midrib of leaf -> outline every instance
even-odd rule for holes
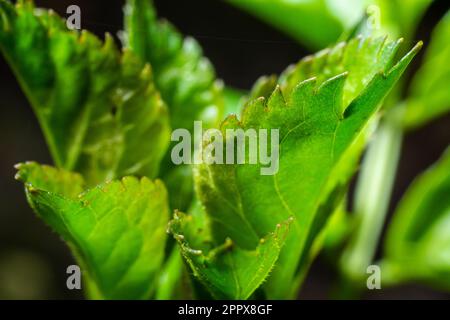
[[[285,252],[288,252],[287,262],[286,260],[279,262],[284,265],[280,267],[284,269],[284,275],[292,274],[293,270],[298,269],[297,264],[302,264],[300,257],[304,252],[306,244],[307,246],[306,240],[309,236],[310,231],[300,232],[303,230],[310,230],[310,226],[312,225],[315,216],[311,215],[301,215],[307,220],[301,222],[298,220],[304,220],[298,218],[297,210],[291,208],[279,187],[279,176],[275,175],[273,178],[275,190],[276,190],[281,202],[286,209],[289,215],[297,217],[294,221],[296,228],[292,230],[289,236],[290,239],[295,239],[295,243],[290,244],[291,242],[287,241],[285,249]],[[300,272],[293,280],[283,279],[278,279],[278,281],[286,281],[292,288],[292,295],[294,295],[298,287],[300,279],[296,279],[296,277],[301,277],[302,273]],[[307,125],[307,121],[302,121],[288,132],[281,142],[280,148],[292,133],[300,131],[302,126]],[[330,150],[330,163],[336,162],[334,155],[334,146],[336,134],[339,127],[340,123],[337,123],[333,133],[329,135],[334,137]],[[324,178],[320,184],[318,195],[324,195],[327,184],[330,179],[328,175],[324,175]],[[305,210],[305,212],[317,212],[322,200],[322,196],[315,199],[310,209]],[[337,92],[335,91],[332,101],[336,101]],[[341,119],[336,111],[336,118]],[[290,271],[285,269],[285,267],[289,267]],[[345,76],[344,72],[341,76]]]

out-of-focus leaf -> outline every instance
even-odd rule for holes
[[[174,247],[172,251],[166,260],[160,271],[158,278],[158,283],[155,295],[155,299],[162,300],[184,299],[188,298],[183,289],[182,282],[183,273],[185,269],[182,256],[178,247]]]
[[[15,7],[6,1],[0,0],[0,49],[13,69],[23,89],[31,103],[41,126],[55,162],[58,167],[80,172],[91,186],[109,179],[129,175],[141,175],[153,177],[157,174],[160,162],[166,151],[170,138],[170,131],[167,110],[153,84],[150,66],[145,66],[128,51],[122,56],[109,35],[103,43],[88,32],[80,33],[68,30],[63,20],[50,11],[36,9],[31,1],[19,1]]]
[[[374,4],[378,6],[380,10],[381,25],[384,31],[393,37],[404,36],[409,40],[412,40],[417,27],[426,10],[433,1],[434,0],[406,0],[408,1],[400,0],[368,0],[366,4]]]
[[[434,0],[306,0],[227,0],[232,4],[256,16],[278,28],[312,49],[319,49],[327,46],[339,39],[340,35],[347,33],[359,23],[372,23],[363,18],[367,9],[370,9],[370,16],[378,22],[380,30],[394,38],[404,36],[411,41],[417,26],[426,10]]]
[[[216,80],[215,71],[209,60],[204,56],[201,48],[197,41],[189,36],[185,38],[168,22],[164,20],[158,21],[152,0],[128,0],[125,9],[125,31],[123,35],[124,46],[130,49],[143,60],[150,63],[154,71],[155,83],[170,111],[170,121],[174,129],[183,128],[192,131],[195,120],[202,121],[203,128],[214,127],[218,125],[224,110],[224,98],[222,81]],[[169,191],[171,208],[182,210],[187,210],[192,199],[192,175],[191,168],[187,166],[175,168],[170,159],[170,154],[166,154],[161,170],[161,175]]]
[[[414,77],[410,90],[410,95],[406,103],[405,125],[409,128],[413,128],[421,126],[446,113],[450,110],[450,65],[448,62],[450,55],[450,13],[449,11],[435,29],[433,33],[431,42],[424,58],[422,66]]]
[[[217,81],[214,70],[209,60],[204,57],[200,45],[191,37],[183,38],[171,24],[166,21],[158,21],[151,0],[128,0],[125,10],[125,25],[124,44],[145,61],[152,65],[155,75],[156,86],[170,109],[172,128],[185,128],[191,130],[195,120],[204,120],[204,127],[215,126],[222,115],[224,105],[221,82]]]
[[[354,223],[352,232],[343,251],[339,262],[341,274],[356,288],[366,288],[367,269],[372,263],[375,256],[378,240],[381,234],[387,212],[395,176],[400,150],[402,135],[400,123],[402,114],[397,108],[386,113],[384,118],[378,125],[369,145],[362,163],[362,169],[359,174],[356,186],[353,205],[353,215]]]
[[[28,201],[37,214],[68,243],[83,269],[84,280],[88,279],[89,291],[95,293],[94,298],[115,299],[146,299],[153,295],[157,281],[157,276],[163,261],[166,238],[166,229],[169,216],[166,190],[160,181],[153,182],[146,178],[141,179],[126,177],[119,181],[108,182],[87,191],[83,178],[77,174],[34,163],[18,165],[17,179],[24,182]]]
[[[425,281],[450,290],[450,152],[449,148],[438,163],[417,178],[408,189],[395,212],[393,220],[388,230],[385,246],[385,267],[389,269],[384,272],[388,278],[387,282],[398,282],[416,280]]]
[[[323,247],[325,250],[332,251],[338,247],[343,244],[350,232],[353,221],[351,216],[346,210],[345,204],[344,200],[343,203],[339,206],[337,208],[330,218],[324,231]]]
[[[386,42],[384,38],[357,38],[302,60],[299,64],[288,69],[280,78],[278,82],[269,77],[258,82],[249,96],[260,98],[252,99],[246,104],[240,121],[234,116],[229,116],[223,123],[221,128],[224,133],[226,129],[279,129],[280,139],[279,171],[273,176],[260,174],[261,165],[204,164],[197,166],[194,176],[199,197],[210,220],[210,234],[214,245],[219,246],[230,238],[240,249],[253,250],[258,247],[260,239],[273,231],[273,226],[292,217],[294,219],[279,259],[265,285],[265,293],[268,298],[292,298],[310,261],[310,249],[326,222],[328,217],[340,202],[352,175],[356,169],[359,156],[361,152],[360,139],[368,122],[372,119],[383,99],[399,78],[420,47],[420,44],[392,68],[394,56],[401,42]],[[201,238],[203,234],[198,234],[193,238]],[[205,140],[204,145],[208,146],[209,141]],[[207,282],[206,287],[214,286]]]
[[[285,32],[300,42],[312,49],[320,49],[329,45],[337,40],[343,31],[357,23],[364,13],[365,6],[364,1],[356,0],[314,0],[310,1],[296,0],[227,0],[232,4],[258,17]]]

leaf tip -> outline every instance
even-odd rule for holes
[[[221,130],[230,129],[234,129],[241,128],[242,126],[242,125],[238,118],[236,114],[229,114],[221,124],[220,126]]]
[[[423,41],[419,41],[407,54],[390,69],[387,73],[383,74],[386,77],[396,72],[400,74],[402,73],[418,53],[422,48],[423,46]],[[401,38],[400,37],[399,41],[403,39]]]

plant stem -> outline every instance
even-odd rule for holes
[[[382,120],[372,142],[370,144],[366,155],[363,161],[360,177],[357,184],[355,198],[356,230],[341,258],[341,269],[345,277],[352,282],[355,288],[364,288],[367,268],[373,262],[382,229],[384,224],[390,201],[401,149],[403,133],[401,125],[401,108],[395,108],[390,110]]]

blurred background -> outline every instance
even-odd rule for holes
[[[82,291],[69,291],[66,287],[66,267],[74,262],[63,242],[33,214],[26,201],[21,183],[14,181],[14,164],[29,160],[52,164],[37,122],[31,109],[11,71],[1,56],[0,59],[0,295],[0,299],[83,299]],[[308,49],[301,46],[294,40],[257,19],[219,0],[193,0],[189,1],[173,0],[155,0],[159,16],[169,19],[183,34],[194,36],[202,45],[206,56],[212,61],[219,77],[229,85],[247,91],[259,76],[266,74],[277,74],[309,53]],[[450,142],[450,116],[445,116],[406,136],[403,148],[390,211],[416,175],[435,162]],[[82,28],[87,29],[102,37],[106,31],[114,35],[122,29],[122,12],[123,0],[97,1],[54,0],[50,1],[35,1],[38,6],[53,9],[61,15],[65,15],[66,8],[72,4],[80,5],[82,12]],[[300,295],[304,299],[326,299],[335,284],[335,273],[320,256],[314,264]],[[450,299],[450,294],[413,284],[386,290],[375,290],[364,295],[365,299]],[[448,0],[440,0],[433,3],[423,18],[415,40],[423,40],[426,45],[433,27],[450,7]],[[419,64],[423,56],[418,56],[412,69]],[[411,47],[413,43],[406,43],[404,47]]]

